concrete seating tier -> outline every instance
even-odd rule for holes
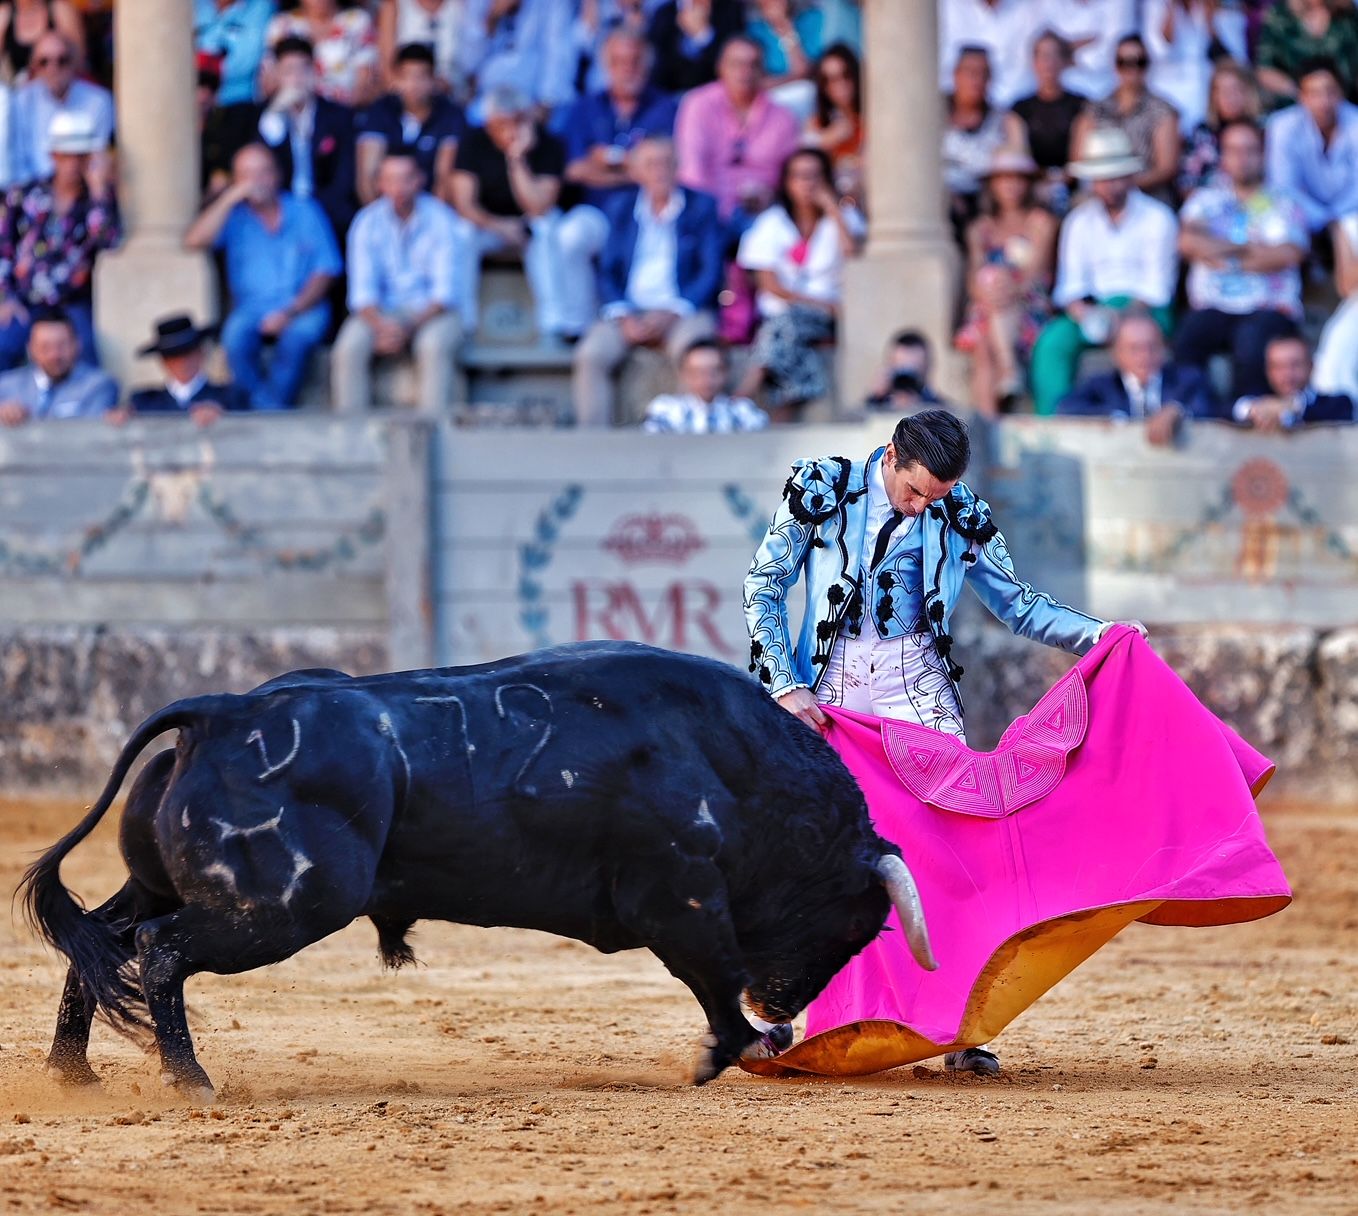
[[[561,342],[543,342],[537,335],[531,294],[518,257],[496,253],[485,260],[480,283],[478,334],[464,343],[459,362],[464,374],[461,385],[455,381],[449,407],[460,424],[482,427],[569,425],[573,416],[571,401],[572,347]],[[636,425],[651,398],[677,388],[674,371],[662,349],[635,349],[618,373],[619,425]],[[375,408],[413,408],[416,400],[416,375],[409,359],[380,360],[372,372]],[[304,409],[326,410],[330,405],[330,368],[327,349],[318,352],[298,404]],[[829,421],[836,417],[833,394],[807,407],[807,421]],[[732,377],[738,380],[748,355],[747,348],[732,349]],[[827,346],[824,352],[833,364],[833,347]]]

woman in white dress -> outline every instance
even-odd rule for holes
[[[828,155],[820,149],[802,148],[785,161],[775,203],[759,215],[740,243],[736,262],[754,275],[761,321],[739,392],[752,398],[762,387],[774,422],[792,421],[798,407],[827,393],[829,386],[824,361],[812,345],[832,338],[841,297],[844,261],[858,249],[866,229],[857,209],[841,203],[832,186],[833,171]]]

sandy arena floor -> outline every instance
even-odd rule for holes
[[[701,1026],[697,1004],[647,953],[604,957],[583,946],[535,934],[427,924],[415,932],[420,969],[384,976],[366,921],[270,971],[191,981],[189,995],[200,1058],[220,1089],[216,1108],[193,1111],[163,1092],[153,1060],[97,1025],[90,1059],[105,1080],[102,1092],[63,1092],[42,1074],[63,971],[19,926],[0,916],[0,1212],[309,1213],[830,1211],[834,1212],[1358,1213],[1358,813],[1267,806],[1271,836],[1298,893],[1293,907],[1266,922],[1207,931],[1134,926],[1018,1021],[997,1043],[1007,1070],[999,1081],[950,1080],[935,1063],[851,1083],[763,1081],[733,1071],[701,1091],[684,1085]],[[12,892],[24,861],[76,818],[75,807],[0,803],[0,891]],[[109,822],[67,862],[66,878],[93,903],[122,881]]]

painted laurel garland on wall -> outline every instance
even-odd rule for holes
[[[215,494],[207,483],[199,484],[195,499],[207,517],[221,529],[239,550],[252,554],[268,569],[318,571],[350,561],[362,550],[380,543],[386,532],[385,512],[374,502],[360,522],[325,546],[304,549],[271,547],[262,529],[243,522],[229,503]],[[153,497],[152,479],[142,475],[131,479],[115,504],[104,517],[84,527],[78,542],[39,547],[0,536],[0,569],[31,576],[69,577],[79,575],[87,559],[101,550],[143,512]]]

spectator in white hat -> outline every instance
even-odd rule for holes
[[[62,308],[76,331],[83,363],[97,363],[91,313],[91,291],[94,261],[99,252],[116,244],[121,230],[103,138],[90,117],[80,112],[59,111],[52,116],[48,139],[52,173],[44,179],[11,189],[0,203],[0,371],[17,366],[23,358],[35,309]]]
[[[1167,335],[1171,322],[1171,305],[1177,282],[1177,219],[1169,207],[1141,192],[1134,184],[1143,164],[1126,132],[1118,127],[1095,128],[1085,137],[1082,157],[1070,166],[1071,175],[1088,184],[1091,196],[1069,213],[1061,227],[1053,301],[1061,312],[1043,328],[1032,351],[1031,380],[1037,413],[1049,415],[1072,386],[1081,354],[1089,347],[1106,345],[1114,314],[1136,302],[1146,307]]]

